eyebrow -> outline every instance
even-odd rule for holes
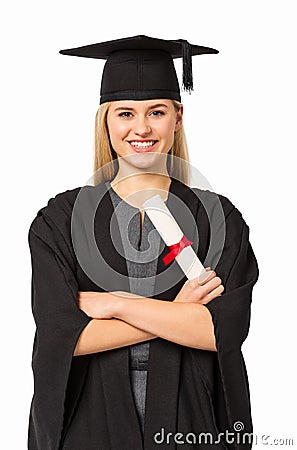
[[[124,107],[119,107],[114,110],[115,111],[123,110],[128,111],[134,111],[135,109],[131,107],[127,107],[123,106]],[[163,107],[167,108],[169,107],[165,104],[159,103],[160,104],[155,104],[149,107],[148,109],[151,109],[159,107]]]

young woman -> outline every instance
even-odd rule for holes
[[[181,443],[184,448],[251,448],[251,439],[244,439],[243,432],[252,433],[248,381],[240,346],[248,334],[252,288],[258,277],[258,266],[248,238],[249,230],[240,213],[226,197],[188,186],[189,174],[188,155],[182,122],[183,111],[172,57],[183,56],[187,65],[189,54],[216,53],[213,49],[191,45],[183,41],[168,41],[139,36],[61,52],[79,56],[108,58],[103,72],[100,105],[96,118],[94,184],[59,194],[40,210],[30,226],[29,239],[32,261],[32,308],[37,327],[32,360],[35,384],[30,414],[28,444],[29,450],[86,450],[178,448]],[[174,259],[166,266],[163,259],[169,251],[141,206],[144,201],[157,193],[161,196],[201,260],[210,266],[202,276],[188,281]],[[217,199],[223,215],[216,215]],[[184,80],[185,87],[191,78],[189,72]],[[223,245],[221,230],[225,229]]]

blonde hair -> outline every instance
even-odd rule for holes
[[[116,174],[118,167],[117,155],[111,144],[107,124],[107,115],[111,102],[106,102],[99,107],[96,114],[95,123],[94,161],[93,174],[93,178],[94,186],[104,181],[111,180]],[[174,156],[169,158],[169,164],[167,164],[167,168],[169,176],[178,180],[187,185],[189,184],[189,162],[188,149],[183,125],[179,130],[175,132],[173,145],[168,154]],[[171,100],[177,113],[180,109],[181,104],[177,101]]]

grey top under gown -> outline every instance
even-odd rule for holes
[[[105,182],[112,200],[121,235],[122,242],[126,260],[130,286],[130,292],[147,297],[154,296],[155,277],[157,269],[158,256],[160,253],[161,238],[146,213],[145,215],[141,232],[141,222],[139,209],[134,207],[121,198],[112,188],[109,181]],[[129,346],[130,377],[131,385],[142,433],[144,430],[144,424],[148,360],[150,348],[149,341]]]

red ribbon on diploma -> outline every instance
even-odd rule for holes
[[[185,235],[183,235],[183,236],[180,241],[180,242],[177,243],[169,246],[167,247],[171,250],[170,251],[163,259],[163,260],[166,266],[167,265],[186,247],[194,243],[187,239]]]

